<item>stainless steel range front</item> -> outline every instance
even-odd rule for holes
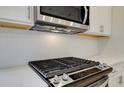
[[[63,57],[65,58],[60,58],[44,60],[33,61],[29,62],[29,64],[41,77],[48,85],[48,86],[59,87],[91,87],[107,86],[108,82],[108,75],[111,71],[112,73],[112,68],[109,66],[105,64],[101,64],[100,62],[97,62],[89,60],[83,59],[72,57]]]

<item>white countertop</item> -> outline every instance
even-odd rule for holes
[[[18,87],[36,87],[47,86],[45,82],[27,65],[22,65],[24,66],[19,66],[5,69],[1,69],[0,72],[0,86],[2,87],[6,86],[7,87],[15,87],[13,86]]]
[[[47,86],[47,84],[33,71],[28,65],[24,65],[22,66],[18,66],[5,69],[0,69],[0,86],[4,86],[11,87],[13,86],[18,87],[33,87],[31,86],[36,87]],[[108,63],[106,64],[113,66],[111,65],[115,65],[115,64],[124,62],[124,58],[122,57],[123,58],[119,58],[104,56],[93,56],[95,57],[91,56],[93,57],[86,57],[86,59],[94,60],[96,61],[100,61],[102,63]]]
[[[98,56],[86,57],[88,59],[98,61],[102,63],[105,63],[111,66],[112,66],[119,63],[124,62],[124,57],[120,57],[106,56],[100,56],[102,55]]]

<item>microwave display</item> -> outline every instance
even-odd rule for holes
[[[87,12],[87,16],[86,20],[84,24],[89,25],[89,7],[88,6],[86,7],[88,11],[86,11],[84,7],[82,6],[40,6],[40,14],[49,16],[58,18],[70,21],[76,22],[82,24],[83,24],[83,22],[85,18],[85,13]]]

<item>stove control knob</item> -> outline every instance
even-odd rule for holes
[[[108,67],[107,64],[103,63],[104,64],[99,64],[99,68],[102,69],[104,69]]]
[[[60,80],[58,76],[56,74],[53,79],[53,83],[55,84],[59,84],[60,82],[59,83]]]
[[[69,77],[68,75],[64,73],[62,77],[62,78],[64,81],[68,81]]]

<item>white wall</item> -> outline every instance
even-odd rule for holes
[[[102,56],[117,58],[119,57],[120,58],[124,58],[124,7],[122,6],[123,7],[119,6],[121,7],[114,6],[116,7],[112,7],[112,34],[110,38],[101,38],[99,39],[98,48],[99,54],[103,55]]]
[[[7,30],[0,30],[0,68],[4,68],[13,66],[17,65],[21,65],[26,64],[30,61],[33,60],[39,60],[43,59],[60,57],[69,56],[74,56],[83,57],[88,56],[95,55],[98,53],[97,48],[97,39],[92,38],[84,37],[83,38],[76,35],[69,35],[50,33],[41,32],[25,31]]]

